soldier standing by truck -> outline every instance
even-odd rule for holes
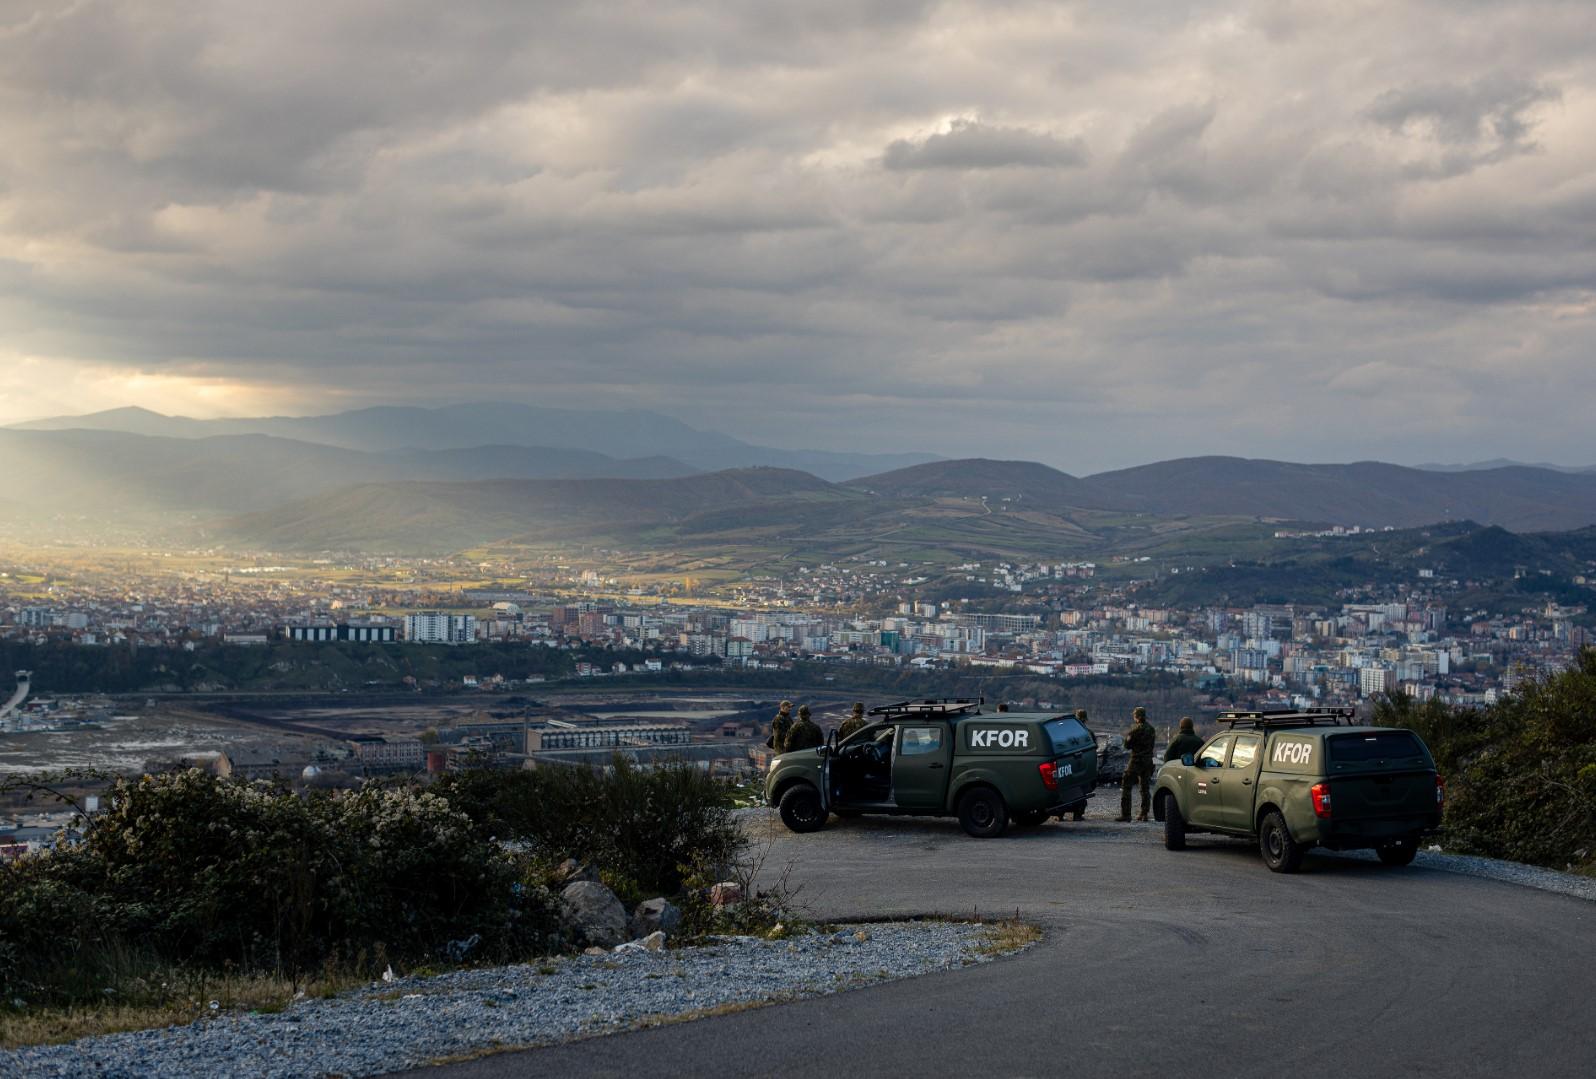
[[[797,721],[788,730],[783,751],[790,752],[817,747],[823,744],[824,737],[818,726],[812,722],[810,708],[805,704],[799,708]]]
[[[792,724],[791,710],[793,706],[791,700],[784,700],[780,702],[778,713],[771,722],[771,734],[766,744],[777,754],[783,752],[788,732]]]
[[[842,741],[867,725],[864,706],[863,702],[854,702],[851,713],[840,725],[838,729],[838,740]]]
[[[1121,781],[1121,814],[1118,821],[1131,821],[1131,792],[1133,784],[1139,781],[1141,796],[1139,821],[1148,821],[1151,798],[1151,778],[1153,770],[1153,755],[1156,737],[1152,726],[1148,723],[1145,708],[1137,707],[1133,713],[1133,724],[1124,739],[1130,758]]]
[[[1180,720],[1178,735],[1169,742],[1163,761],[1179,760],[1188,754],[1194,754],[1203,745],[1203,739],[1195,734],[1193,720],[1189,715]]]

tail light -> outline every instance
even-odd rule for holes
[[[1056,791],[1058,787],[1057,765],[1053,762],[1042,762],[1038,767],[1044,786],[1051,791]]]
[[[1438,809],[1444,808],[1445,800],[1445,789],[1446,785],[1444,775],[1436,774],[1436,802]]]
[[[1320,818],[1328,818],[1331,814],[1331,791],[1328,783],[1321,782],[1313,785],[1310,790],[1313,808],[1316,816]]]

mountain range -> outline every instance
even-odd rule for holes
[[[85,415],[48,418],[14,425],[11,429],[36,431],[95,430],[167,438],[196,439],[219,436],[258,435],[375,453],[409,450],[462,450],[501,446],[580,450],[620,459],[667,457],[706,472],[735,467],[768,466],[800,469],[834,481],[937,459],[931,454],[790,450],[750,444],[717,432],[698,430],[673,418],[649,411],[589,411],[547,408],[509,403],[479,403],[436,407],[382,406],[317,416],[202,419],[165,415],[133,406]]]
[[[132,409],[0,428],[0,471],[7,477],[0,517],[55,511],[182,514],[211,540],[259,549],[442,552],[489,544],[597,540],[643,549],[779,546],[825,558],[828,552],[870,550],[1020,557],[1152,550],[1184,540],[1211,544],[1270,535],[1278,526],[1408,528],[1464,520],[1521,533],[1596,526],[1596,473],[1518,465],[1438,471],[1380,463],[1308,464],[1214,456],[1186,458],[1079,477],[1035,462],[773,450],[693,428],[653,413],[580,413],[514,404],[422,409],[368,409],[332,416],[198,421]],[[763,457],[822,458],[829,476],[798,465],[771,465]]]

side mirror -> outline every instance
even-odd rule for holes
[[[1188,753],[1183,755],[1180,760],[1182,764],[1189,767],[1195,765],[1195,759],[1193,754]]]

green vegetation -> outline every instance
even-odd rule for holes
[[[574,674],[577,661],[637,664],[651,653],[595,647],[567,650],[493,641],[466,646],[342,642],[312,643],[277,641],[251,647],[196,641],[194,647],[113,645],[87,648],[66,642],[32,643],[0,641],[0,670],[31,669],[35,685],[60,693],[216,692],[230,690],[325,690],[358,689],[371,685],[397,690],[407,676],[420,685],[458,683],[465,675],[557,678]]]
[[[1448,784],[1444,842],[1460,851],[1591,873],[1596,871],[1596,650],[1586,649],[1575,668],[1529,684],[1495,706],[1477,711],[1454,709],[1438,702],[1415,703],[1405,696],[1384,697],[1376,706],[1375,719],[1380,724],[1410,727],[1426,739]]]
[[[273,785],[216,778],[197,770],[114,782],[103,796],[108,809],[84,823],[84,840],[0,865],[0,998],[12,1004],[0,1018],[0,1041],[28,1037],[43,1009],[72,1029],[71,1013],[114,1006],[111,1024],[182,1014],[222,983],[236,988],[228,998],[257,1007],[280,1004],[303,986],[331,987],[373,977],[386,967],[517,961],[566,946],[552,868],[568,856],[592,863],[624,900],[675,894],[688,909],[705,901],[682,895],[685,882],[717,869],[728,873],[743,849],[725,785],[687,767],[638,772],[619,761],[610,771],[575,769],[456,776],[430,789],[369,785],[359,790],[297,796]],[[7,785],[47,793],[44,782],[18,779]]]

